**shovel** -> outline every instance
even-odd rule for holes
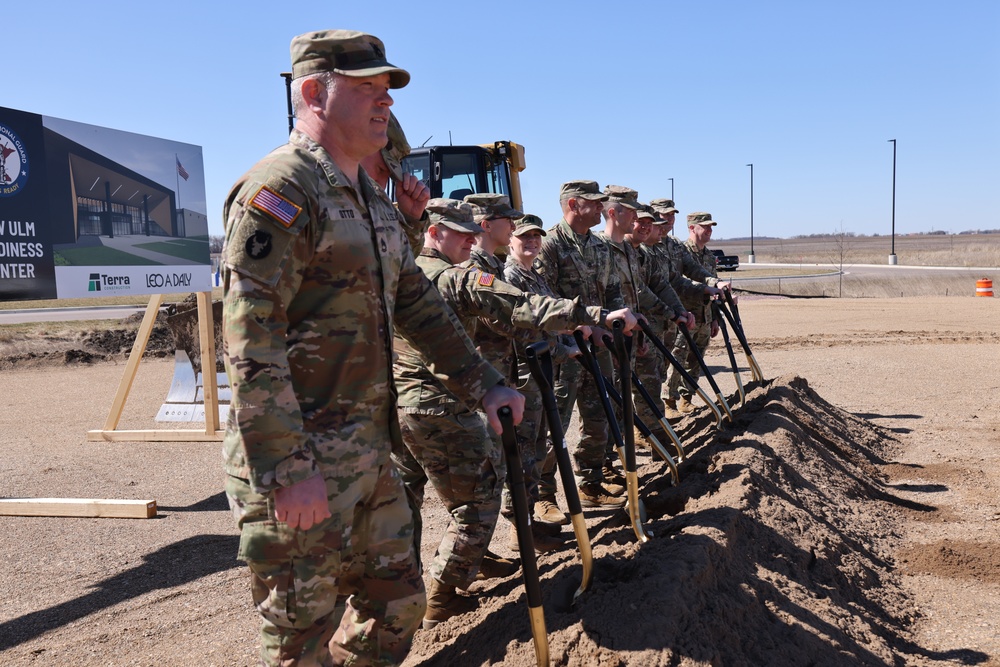
[[[650,537],[644,528],[640,517],[634,434],[634,417],[631,387],[631,370],[630,355],[626,347],[624,333],[624,324],[619,320],[614,320],[613,325],[614,346],[619,368],[621,403],[624,430],[623,453],[630,520],[637,539],[641,542],[648,541]]]
[[[752,373],[752,379],[759,382],[763,382],[763,375],[749,346],[740,320],[736,303],[727,289],[725,295],[726,303],[730,305],[728,309],[725,304],[719,304],[719,309],[730,323],[745,354]]]
[[[733,421],[732,413],[719,387],[705,362],[702,354],[687,328],[686,322],[678,322],[678,327],[695,357],[702,371],[716,395],[719,405],[725,413],[728,420]]]
[[[539,579],[531,529],[531,519],[529,512],[522,465],[512,413],[509,407],[503,406],[497,411],[502,427],[502,444],[507,459],[509,488],[514,508],[516,533],[521,560],[522,574],[528,605],[529,619],[538,667],[547,667],[549,663],[549,651]]]
[[[551,354],[547,341],[541,341],[526,348],[526,361],[532,376],[539,388],[551,435],[554,451],[559,472],[581,558],[583,572],[580,585],[572,597],[573,602],[590,587],[593,575],[593,566],[591,546],[575,480],[569,453],[566,446],[559,413],[553,388]]]
[[[746,393],[742,382],[740,373],[733,349],[725,320],[721,314],[718,302],[712,301],[712,307],[714,316],[714,320],[718,323],[725,345],[730,362],[733,374],[738,390],[741,402],[741,406],[745,406]]]
[[[639,319],[640,326],[650,340],[668,362],[678,371],[685,382],[690,386],[694,388],[703,401],[712,411],[716,419],[717,425],[721,425],[723,417],[719,408],[709,397],[694,378],[690,375],[681,363],[675,358],[671,352],[658,337],[654,334],[646,321]]]

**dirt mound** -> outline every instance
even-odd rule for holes
[[[135,341],[142,317],[140,313],[122,320],[118,326],[81,330],[75,322],[50,323],[44,328],[18,335],[16,339],[0,341],[0,369],[29,368],[122,360],[127,358]],[[143,358],[159,358],[173,355],[175,348],[174,338],[167,324],[165,315],[161,312],[157,317]]]
[[[910,640],[909,628],[918,613],[903,593],[889,552],[901,511],[927,509],[889,494],[880,467],[897,443],[889,433],[822,400],[802,378],[787,376],[751,390],[733,425],[717,431],[705,409],[683,422],[680,434],[693,453],[681,466],[681,484],[672,487],[662,464],[649,463],[639,469],[653,540],[639,545],[622,511],[587,516],[596,562],[594,583],[569,610],[565,597],[578,583],[580,568],[575,550],[539,557],[552,665],[892,665],[919,660],[920,651]],[[520,576],[481,588],[480,609],[418,634],[406,665],[536,664]]]

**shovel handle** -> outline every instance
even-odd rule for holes
[[[522,576],[528,604],[529,618],[538,665],[548,665],[548,645],[537,566],[531,530],[531,518],[529,513],[522,466],[512,414],[510,407],[504,406],[497,411],[503,431],[501,438],[507,461],[510,494],[514,508],[516,533],[522,564]]]

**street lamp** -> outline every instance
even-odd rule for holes
[[[670,181],[671,185],[671,200],[674,200],[674,178],[670,177],[672,178],[667,179]]]
[[[753,264],[755,263],[755,257],[753,241],[753,220],[754,216],[753,193],[754,188],[753,183],[753,164],[749,162],[746,166],[750,167],[750,253],[748,257],[748,263]]]
[[[893,144],[893,166],[892,189],[892,207],[891,230],[891,252],[888,259],[888,265],[897,265],[897,257],[894,250],[895,208],[896,161],[896,139],[887,140]]]

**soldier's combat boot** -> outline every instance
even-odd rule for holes
[[[604,481],[602,484],[605,492],[613,496],[620,496],[626,491],[626,480],[607,460],[603,468]]]
[[[534,549],[537,553],[543,553],[557,550],[563,547],[565,542],[559,535],[554,535],[544,529],[540,528],[539,524],[532,522],[531,527],[532,540]],[[519,551],[519,546],[516,527],[511,523],[509,542],[509,547],[515,551]]]
[[[677,402],[677,410],[681,413],[685,414],[693,412],[695,410],[695,406],[692,404],[687,396],[682,395]]]
[[[421,626],[426,630],[434,628],[437,624],[454,616],[475,611],[478,607],[477,601],[473,598],[460,595],[456,591],[455,586],[441,583],[432,577],[427,587],[427,607]]]
[[[579,495],[582,507],[623,507],[627,501],[623,495],[619,497],[609,494],[601,484],[595,483],[581,485],[579,488]]]
[[[487,551],[481,563],[480,568],[476,576],[476,580],[480,581],[495,578],[506,578],[516,573],[520,567],[520,563],[519,559],[510,559],[502,557],[488,550]]]
[[[534,515],[535,520],[539,522],[557,525],[566,525],[570,523],[569,517],[561,511],[556,503],[554,498],[546,497],[541,499],[536,503]]]
[[[672,398],[668,398],[663,400],[665,405],[664,412],[665,418],[669,421],[675,421],[681,419],[684,415],[678,411],[677,399]]]

